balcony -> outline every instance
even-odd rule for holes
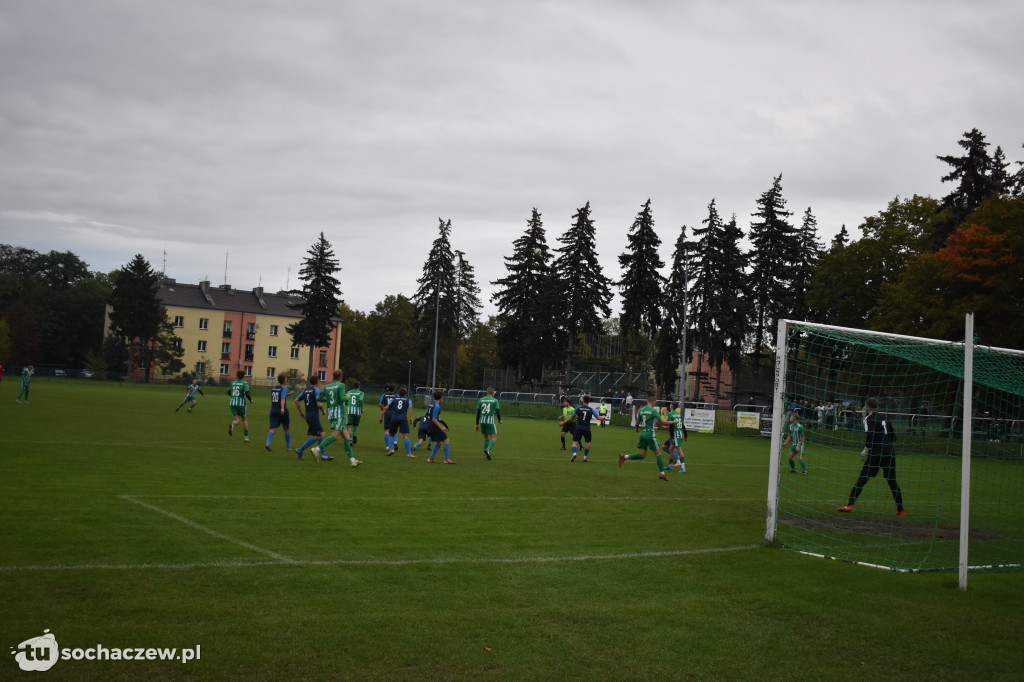
[[[247,332],[246,337],[246,339],[250,341],[254,341],[256,336],[255,332]]]
[[[223,332],[222,337],[225,338],[231,338],[232,336],[232,330],[228,329],[224,329]]]
[[[230,353],[222,353],[221,356],[221,360],[224,361],[228,361],[232,358]]]

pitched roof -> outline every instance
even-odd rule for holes
[[[296,304],[304,300],[299,296],[282,293],[265,293],[261,287],[250,290],[232,289],[229,284],[214,288],[206,281],[196,284],[183,284],[166,277],[161,283],[157,296],[164,305],[232,312],[252,313],[297,318],[302,318],[301,313],[288,307],[288,303]]]

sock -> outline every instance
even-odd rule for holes
[[[411,446],[410,441],[408,438],[404,439],[405,450],[407,455],[412,453],[411,452]]]
[[[590,449],[589,447],[584,449],[584,459],[587,459],[589,455],[589,451]]]
[[[323,451],[326,447],[337,440],[333,435],[331,435],[321,440],[319,445]]]
[[[659,455],[656,458],[657,465],[660,473],[664,473],[665,469],[663,457]]]
[[[802,470],[806,473],[807,469],[806,465],[803,460],[804,459],[799,459],[801,460],[798,460]]]
[[[299,449],[304,450],[308,447],[316,443],[317,439],[316,437],[309,437],[303,444]]]
[[[575,446],[572,446],[571,451],[573,456],[577,455],[577,446],[573,445]]]
[[[561,444],[564,449],[565,446],[565,438],[563,437],[561,437]]]
[[[431,453],[430,458],[434,458],[440,448],[440,444],[435,443],[433,447],[433,449]]]
[[[791,456],[789,459],[789,464],[790,470],[795,470],[794,460]]]
[[[450,445],[448,444],[444,444],[443,449],[444,447],[444,457],[447,461],[450,457]]]
[[[272,444],[271,443],[273,436],[273,432],[268,432],[267,435],[266,440],[266,444],[268,447]]]
[[[343,446],[350,460],[354,460],[355,459],[353,451],[351,445],[351,439],[343,439]]]
[[[291,448],[291,437],[290,433],[285,433],[286,450]]]
[[[244,437],[248,438],[249,436],[249,431],[248,429],[244,429]]]
[[[358,434],[358,426],[354,426],[353,428],[352,435],[354,436]]]
[[[421,441],[417,441],[412,447],[412,450],[418,450],[421,445],[422,445]]]
[[[494,445],[495,447],[496,441],[491,440],[487,440],[485,444],[485,448],[489,451],[493,450]]]
[[[627,461],[628,460],[641,460],[645,457],[639,453],[633,453],[626,456]]]

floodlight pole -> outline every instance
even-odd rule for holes
[[[412,363],[410,359],[408,362],[408,370],[407,389],[411,395],[412,390],[411,381],[411,365]]]
[[[433,373],[431,381],[431,393],[436,387],[437,354],[438,344],[439,322],[439,308],[440,286],[440,281],[436,281],[436,285],[435,318],[434,348],[433,350]]]
[[[683,287],[682,310],[682,341],[681,362],[679,384],[679,388],[677,392],[677,396],[681,410],[685,411],[686,374],[687,354],[687,278],[687,273],[686,264],[684,260],[683,267]]]
[[[961,590],[967,590],[969,563],[968,559],[969,539],[970,506],[971,456],[971,444],[973,425],[972,417],[973,407],[973,362],[974,340],[974,313],[967,313],[965,320],[963,395],[962,460],[959,566],[959,586]]]

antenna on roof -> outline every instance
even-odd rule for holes
[[[287,291],[289,290],[290,280],[290,265],[287,269],[286,284],[284,290]]]
[[[165,248],[163,251],[163,262],[162,275],[166,277],[166,268],[167,252]]]
[[[261,287],[262,285],[262,275],[260,274],[258,278],[258,287]]]
[[[228,260],[229,253],[227,252],[226,251],[225,258],[225,265],[224,280],[224,284],[227,285]]]

